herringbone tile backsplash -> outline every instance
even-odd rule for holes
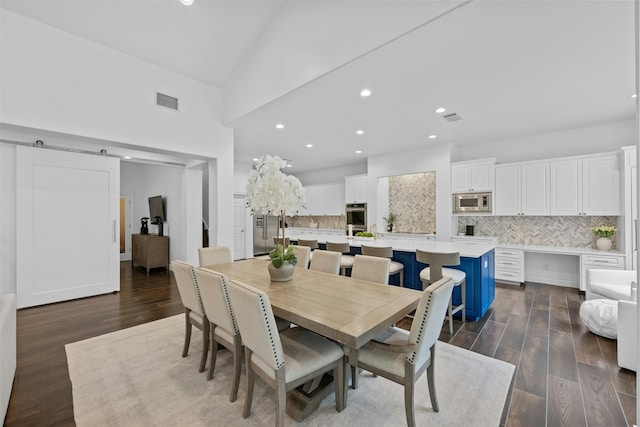
[[[572,247],[595,247],[596,236],[591,229],[601,225],[615,226],[617,217],[578,216],[574,217],[564,216],[515,216],[511,217],[505,216],[459,216],[458,221],[458,232],[464,232],[466,225],[474,225],[474,232],[476,236],[494,236],[498,238],[499,243],[510,244],[538,245]],[[615,247],[616,235],[612,239]]]
[[[436,229],[436,179],[435,172],[422,173],[389,177],[389,211],[394,213],[398,216],[394,226],[394,232],[413,233],[433,233]],[[379,230],[384,231],[383,226]]]

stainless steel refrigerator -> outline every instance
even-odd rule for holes
[[[277,235],[278,231],[279,219],[277,216],[265,215],[254,215],[253,228],[253,251],[255,256],[269,253],[275,246],[273,239],[273,237]]]

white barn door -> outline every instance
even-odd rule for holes
[[[17,150],[16,193],[17,223],[17,307],[27,307],[118,291],[120,287],[119,272],[119,197],[120,193],[119,160],[107,157],[18,146]]]

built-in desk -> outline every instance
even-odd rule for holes
[[[421,270],[428,265],[416,261],[416,249],[435,252],[460,252],[461,265],[452,267],[466,272],[466,290],[465,313],[468,320],[479,320],[484,315],[493,301],[495,295],[494,276],[495,263],[494,252],[494,245],[489,243],[463,242],[445,242],[428,239],[367,239],[357,238],[349,239],[343,235],[306,234],[299,236],[292,233],[288,236],[292,242],[296,243],[298,238],[317,240],[321,249],[324,249],[327,241],[339,243],[347,241],[350,245],[352,255],[360,254],[362,244],[374,246],[391,246],[393,250],[393,260],[402,263],[404,267],[404,286],[410,288],[421,290],[422,286],[419,275]],[[459,304],[461,300],[461,294],[460,287],[455,287],[453,297],[454,304]],[[399,285],[398,277],[393,277],[389,280],[391,285]]]

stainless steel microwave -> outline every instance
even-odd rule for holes
[[[492,193],[460,193],[452,195],[453,201],[453,213],[492,213]]]

